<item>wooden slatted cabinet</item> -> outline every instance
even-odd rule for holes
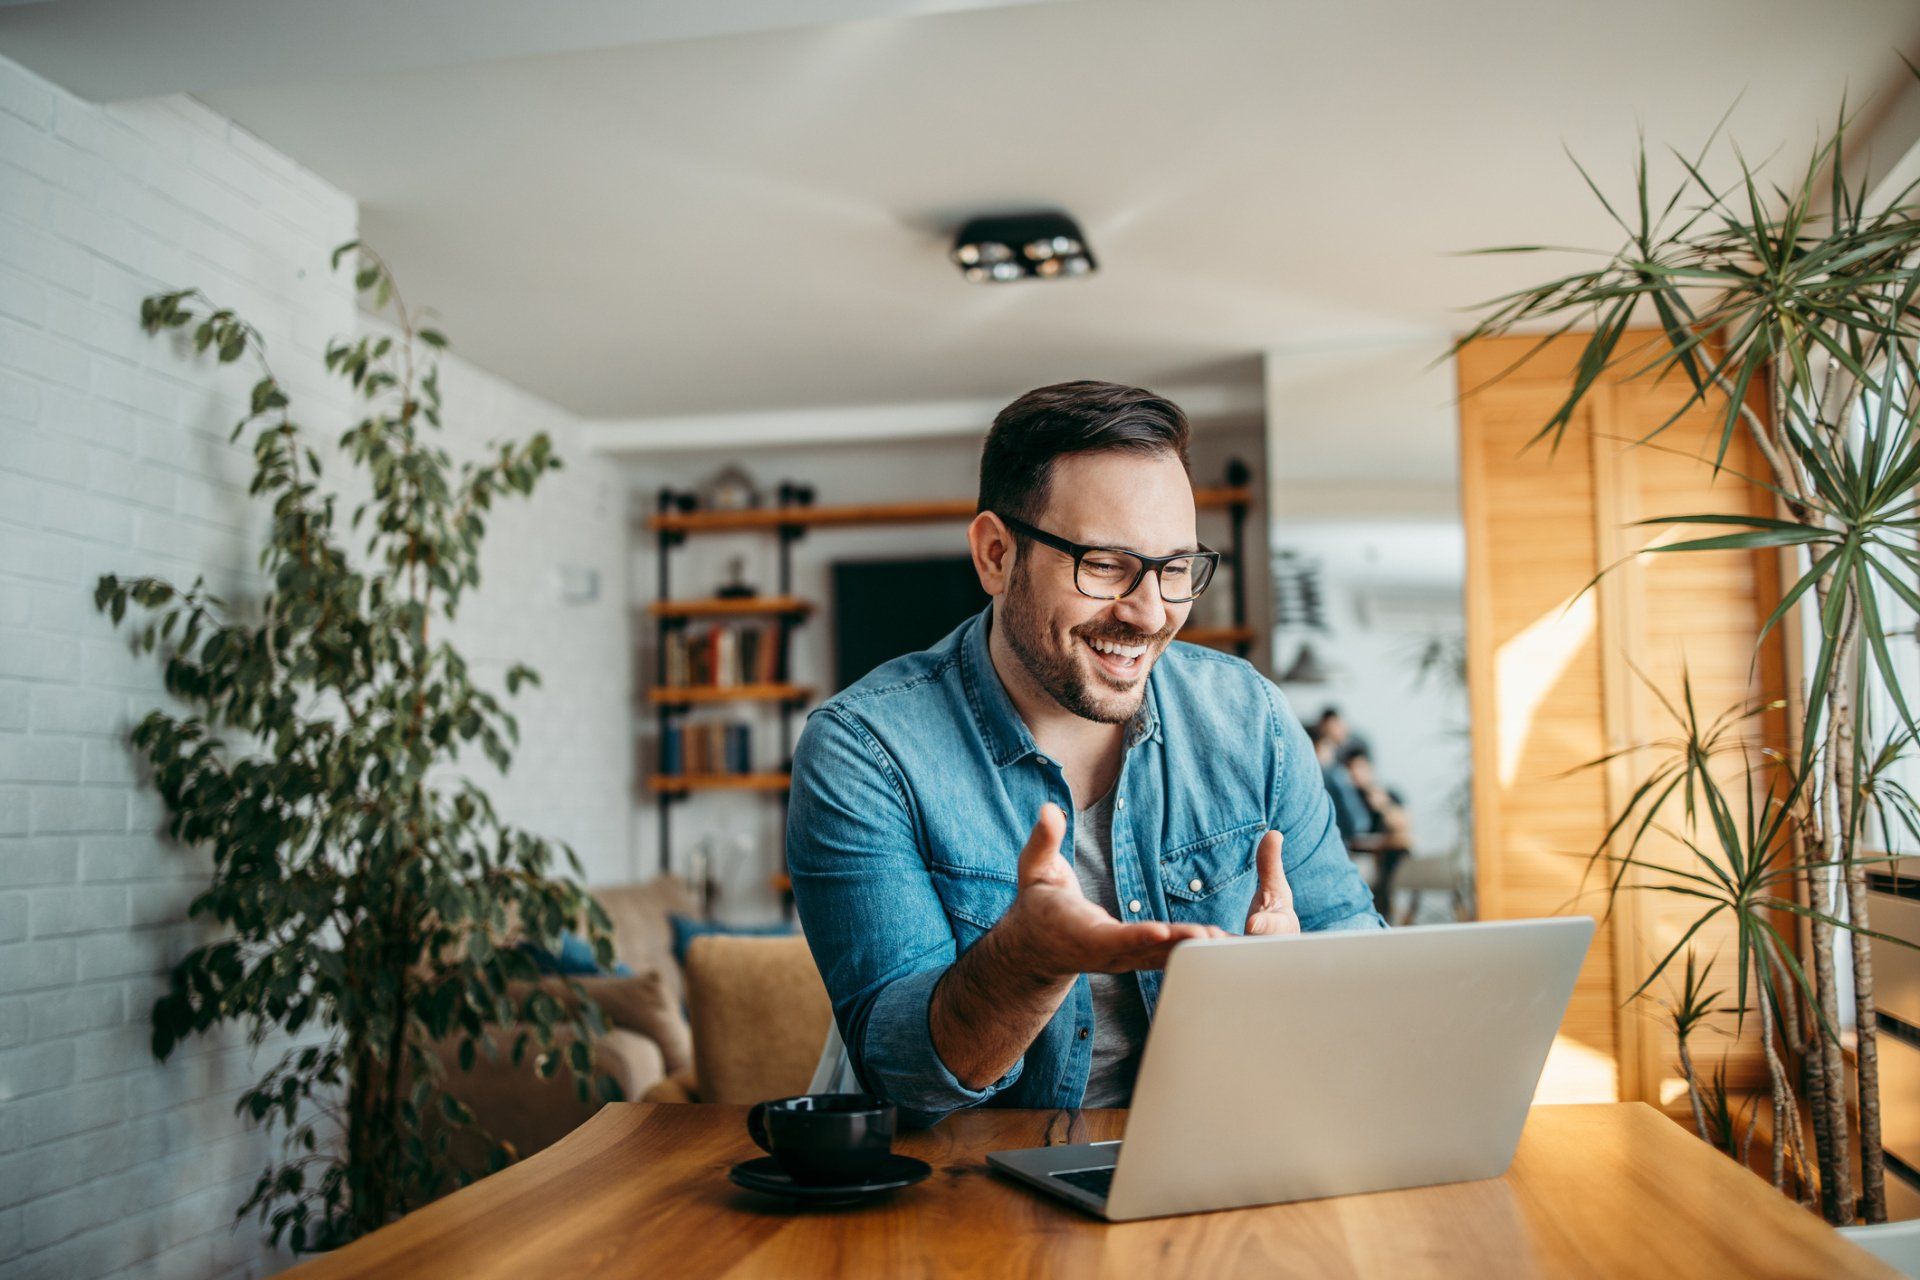
[[[1468,634],[1478,896],[1483,916],[1508,919],[1577,910],[1603,917],[1541,1089],[1550,1100],[1643,1100],[1676,1112],[1687,1107],[1672,1035],[1658,1004],[1627,999],[1698,914],[1696,901],[1656,892],[1626,891],[1607,913],[1603,866],[1589,869],[1587,857],[1660,757],[1656,751],[1588,770],[1578,767],[1607,753],[1679,732],[1654,691],[1679,701],[1683,669],[1705,719],[1749,699],[1784,692],[1784,655],[1777,635],[1755,654],[1760,626],[1779,599],[1779,562],[1771,551],[1639,556],[1583,591],[1596,574],[1652,541],[1699,535],[1632,525],[1646,517],[1714,512],[1773,513],[1767,492],[1726,471],[1716,478],[1709,463],[1719,443],[1719,403],[1696,407],[1648,444],[1635,445],[1686,401],[1686,384],[1605,377],[1583,403],[1557,449],[1528,444],[1567,395],[1580,338],[1560,338],[1516,372],[1484,388],[1538,340],[1522,337],[1473,344],[1460,355],[1463,515],[1466,526]],[[1728,1082],[1735,1089],[1760,1086],[1765,1077],[1753,1023],[1737,1037],[1730,1016],[1694,1043],[1707,1073],[1729,1043]],[[1762,461],[1744,436],[1736,436],[1725,462],[1732,473],[1761,474]],[[1656,835],[1641,845],[1642,854],[1683,867],[1691,855],[1673,840]],[[1695,938],[1702,958],[1733,953],[1731,930],[1708,926]],[[1784,745],[1785,721],[1774,712],[1753,726],[1756,742]],[[1724,961],[1713,986],[1734,990],[1734,975]],[[1729,759],[1722,785],[1734,785],[1741,767]]]

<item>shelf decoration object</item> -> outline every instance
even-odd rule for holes
[[[744,469],[737,464],[728,464],[706,482],[701,491],[701,504],[704,509],[714,511],[738,511],[758,508],[761,504],[761,492]]]

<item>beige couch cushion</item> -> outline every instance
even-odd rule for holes
[[[452,1050],[458,1041],[451,1038],[438,1045],[446,1071],[445,1088],[468,1107],[491,1138],[509,1144],[520,1159],[555,1143],[592,1116],[602,1104],[596,1081],[604,1075],[618,1083],[625,1099],[638,1099],[666,1076],[660,1050],[650,1038],[636,1032],[614,1028],[594,1041],[594,1080],[587,1102],[579,1101],[573,1076],[564,1063],[550,1078],[540,1076],[535,1066],[540,1050],[531,1044],[518,1067],[512,1063],[509,1050],[517,1035],[493,1037],[500,1057],[479,1056],[472,1071],[462,1071]],[[456,1166],[478,1172],[485,1167],[486,1149],[462,1134],[452,1154]],[[563,1031],[554,1042],[563,1054],[573,1036]]]
[[[830,1001],[804,938],[707,935],[696,938],[688,950],[686,977],[699,1099],[703,1102],[748,1103],[806,1092],[833,1019]]]
[[[666,970],[654,969],[626,976],[550,977],[541,980],[541,986],[568,1008],[573,1002],[571,983],[577,983],[587,997],[595,1002],[610,1030],[622,1029],[644,1035],[657,1043],[666,1074],[681,1071],[692,1065],[692,1034],[673,989],[679,984],[668,979],[672,968],[670,960]],[[627,1093],[628,1100],[635,1100],[639,1094]]]
[[[681,976],[672,951],[671,915],[698,916],[698,907],[681,882],[670,877],[661,877],[643,883],[596,888],[592,892],[612,921],[615,956],[638,972],[656,970],[665,975],[670,996],[677,1003],[683,999]]]

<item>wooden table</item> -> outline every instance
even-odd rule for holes
[[[614,1103],[559,1144],[289,1274],[307,1280],[335,1277],[837,1277],[1182,1276],[1689,1276],[1892,1276],[1891,1272],[1760,1180],[1644,1105],[1542,1106],[1532,1112],[1510,1172],[1488,1181],[1109,1225],[988,1171],[983,1159],[989,1149],[1119,1137],[1126,1112],[975,1111],[951,1117],[932,1131],[905,1134],[895,1148],[933,1164],[933,1177],[888,1198],[856,1206],[799,1208],[737,1188],[724,1176],[729,1165],[759,1153],[746,1136],[741,1106]]]

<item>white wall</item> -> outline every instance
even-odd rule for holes
[[[626,477],[622,468],[586,447],[581,423],[553,405],[456,357],[442,364],[449,436],[445,443],[457,462],[484,451],[486,441],[550,433],[564,466],[542,477],[531,500],[515,496],[495,502],[483,546],[482,580],[448,633],[472,665],[475,679],[504,695],[504,673],[516,661],[533,666],[542,682],[506,703],[518,719],[521,737],[504,780],[478,752],[462,763],[513,823],[574,847],[590,884],[623,883],[636,877],[630,838],[631,731]],[[568,604],[561,589],[561,569],[593,575],[598,598]]]
[[[770,496],[782,479],[813,484],[819,505],[967,498],[977,494],[980,435],[896,441],[646,454],[631,463],[635,509],[650,513],[658,487],[695,488],[729,462],[739,461]],[[709,836],[723,891],[715,913],[734,919],[769,918],[778,912],[768,885],[781,842],[781,805],[775,795],[707,793],[673,805],[673,870],[688,872],[690,855]],[[816,613],[795,632],[791,660],[796,681],[813,686],[821,698],[832,691],[831,566],[835,561],[965,554],[964,524],[950,523],[813,530],[795,545],[793,592],[816,603]],[[770,535],[711,535],[692,538],[672,553],[672,593],[677,597],[708,595],[725,579],[730,559],[745,556],[747,580],[765,594],[777,590],[777,539]],[[1263,441],[1258,423],[1196,423],[1191,466],[1197,484],[1218,484],[1228,458],[1240,458],[1255,470],[1257,491]],[[648,872],[659,865],[657,801],[642,789],[635,793],[635,859]],[[771,708],[729,707],[726,715],[752,721],[757,766],[771,768],[778,763],[778,716]],[[1249,519],[1249,615],[1257,628],[1267,612],[1260,515],[1257,510]],[[656,596],[656,555],[650,535],[641,535],[630,561],[631,593],[637,605]],[[648,663],[641,684],[650,685],[654,627],[636,607],[636,660]],[[638,766],[643,772],[653,758],[654,716],[638,718]],[[1228,527],[1224,514],[1201,513],[1201,539],[1224,547]],[[1228,597],[1222,588],[1203,598],[1208,607],[1225,611]],[[805,713],[793,717],[796,739]]]
[[[1304,639],[1332,673],[1326,684],[1282,684],[1297,715],[1311,722],[1327,704],[1337,706],[1354,731],[1368,741],[1381,780],[1401,793],[1413,822],[1416,854],[1438,854],[1450,850],[1462,835],[1456,807],[1468,769],[1467,708],[1464,691],[1437,672],[1421,681],[1415,659],[1427,636],[1464,633],[1464,533],[1456,519],[1277,521],[1272,531],[1275,548],[1287,548],[1319,564],[1326,593],[1327,635],[1285,630],[1277,643],[1278,663],[1288,664]]]
[[[198,283],[260,327],[301,415],[325,442],[349,422],[342,396],[319,380],[323,343],[359,323],[347,281],[327,271],[327,251],[356,233],[355,203],[192,100],[180,98],[93,108],[0,58],[0,1271],[12,1277],[261,1275],[280,1266],[253,1222],[231,1223],[269,1152],[231,1116],[233,1094],[262,1068],[232,1036],[190,1043],[163,1067],[148,1052],[148,1011],[172,962],[208,933],[184,922],[187,902],[205,880],[205,860],[159,838],[165,815],[125,741],[129,725],[163,699],[154,659],[136,655],[90,604],[96,575],[158,573],[185,582],[203,571],[216,591],[240,594],[252,584],[262,522],[245,495],[251,457],[225,441],[250,375],[193,366],[137,328],[138,299],[157,288]],[[546,694],[519,701],[525,741],[514,776],[495,793],[506,816],[578,844],[596,877],[625,878],[627,750],[623,512],[609,465],[580,449],[575,427],[550,405],[453,363],[446,372],[452,447],[463,451],[482,438],[550,428],[570,469],[549,478],[531,510],[507,510],[493,527],[482,590],[460,630],[484,676],[521,657],[547,677]],[[605,592],[596,604],[563,611],[549,579],[558,559],[598,567]]]
[[[1271,543],[1320,562],[1326,593],[1328,635],[1288,632],[1276,639],[1275,664],[1286,667],[1305,638],[1335,673],[1326,685],[1283,685],[1298,715],[1311,721],[1326,704],[1337,705],[1371,746],[1381,779],[1403,794],[1414,823],[1417,854],[1446,852],[1462,836],[1454,806],[1468,769],[1465,695],[1441,680],[1416,684],[1413,658],[1422,638],[1437,631],[1464,632],[1464,537],[1458,513],[1458,428],[1452,361],[1439,360],[1447,341],[1437,334],[1427,339],[1268,353],[1265,363]]]

